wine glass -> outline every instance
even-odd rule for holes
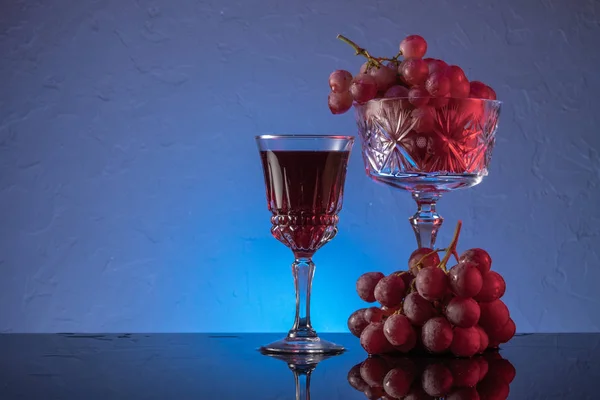
[[[430,103],[426,106],[414,107],[410,102],[419,104],[419,99],[397,98],[383,98],[356,105],[356,117],[366,174],[374,180],[395,188],[409,191],[417,204],[417,211],[409,220],[416,236],[418,247],[434,248],[437,233],[444,221],[436,210],[436,204],[443,194],[452,190],[478,185],[488,173],[502,102],[492,100],[465,98],[442,98],[422,99],[421,103]]]
[[[272,212],[271,221],[272,225],[271,232],[274,237],[291,249],[295,258],[292,267],[296,293],[296,309],[294,323],[286,338],[260,348],[263,352],[305,354],[311,353],[336,354],[344,351],[343,347],[319,338],[310,321],[310,301],[312,280],[315,268],[312,259],[315,252],[333,238],[337,232],[338,214],[342,209],[343,192],[348,161],[355,138],[348,136],[291,135],[264,135],[256,137],[263,168],[268,208]]]

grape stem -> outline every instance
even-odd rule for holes
[[[456,248],[460,234],[461,229],[462,225],[462,221],[459,220],[455,229],[455,231],[451,242],[447,249],[446,253],[444,257],[441,261],[439,266],[445,271],[447,271],[446,265],[451,256],[454,255],[458,262],[458,254]]]
[[[380,59],[372,57],[369,52],[365,49],[360,47],[356,43],[351,40],[340,34],[336,36],[337,38],[351,46],[355,51],[355,55],[359,56],[363,56],[367,58],[368,62],[379,68],[382,66]]]

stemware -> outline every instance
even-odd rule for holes
[[[344,351],[343,347],[319,338],[311,323],[310,314],[310,302],[312,281],[315,267],[312,258],[316,251],[330,241],[337,233],[338,215],[342,208],[343,192],[348,161],[354,140],[352,136],[292,135],[263,135],[256,138],[262,162],[268,207],[271,212],[272,235],[292,250],[295,259],[292,265],[296,294],[296,308],[293,326],[285,338],[265,346],[260,350],[264,352],[301,354],[306,353],[335,354]]]
[[[436,210],[436,203],[444,193],[457,189],[471,187],[480,183],[487,174],[495,141],[502,102],[492,100],[465,98],[435,98],[429,99],[383,98],[356,105],[356,118],[364,163],[367,175],[374,180],[398,189],[409,191],[416,202],[418,210],[409,219],[417,240],[418,247],[434,248],[436,236],[444,220]],[[429,103],[425,106],[415,107],[411,103]]]

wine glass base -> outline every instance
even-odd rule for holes
[[[269,354],[325,354],[332,355],[339,354],[345,351],[344,347],[320,338],[287,338],[282,339],[261,347],[259,351]]]

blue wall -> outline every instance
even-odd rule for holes
[[[460,248],[485,247],[494,257],[493,267],[506,277],[508,288],[505,298],[520,331],[598,331],[600,327],[599,255],[600,185],[600,51],[600,9],[594,0],[498,1],[403,1],[71,0],[50,2],[7,0],[0,7],[0,331],[285,331],[291,326],[293,298],[289,251],[270,236],[259,159],[252,136],[261,133],[356,133],[352,115],[331,116],[327,108],[327,75],[336,68],[356,70],[362,62],[334,36],[341,32],[378,54],[393,54],[405,34],[420,33],[430,41],[430,55],[463,65],[471,78],[489,82],[505,102],[491,174],[480,186],[442,198],[439,208],[446,221],[438,242],[447,242],[459,217],[465,222]],[[318,253],[314,295],[314,322],[319,331],[344,331],[347,315],[361,305],[353,289],[356,276],[371,269],[389,272],[402,267],[415,242],[406,218],[415,210],[409,196],[375,184],[366,179],[358,151],[351,159],[339,235]]]

